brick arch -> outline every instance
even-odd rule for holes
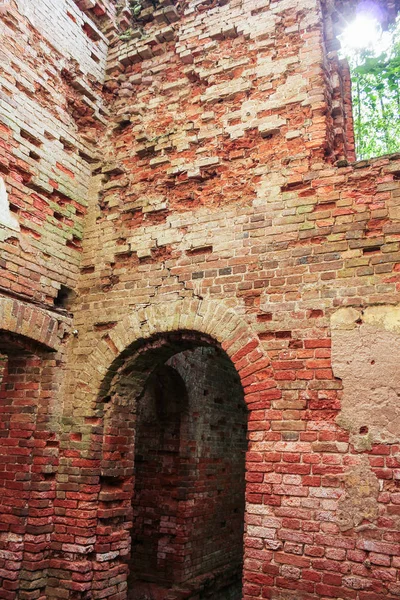
[[[130,532],[125,526],[132,518],[131,499],[134,487],[133,471],[135,423],[131,405],[118,398],[118,389],[109,399],[110,383],[113,388],[128,361],[135,359],[138,348],[145,354],[150,351],[154,340],[177,336],[177,340],[200,339],[200,344],[220,346],[240,377],[249,418],[248,432],[269,428],[265,421],[265,412],[257,409],[269,408],[271,401],[282,396],[275,383],[270,363],[257,335],[239,315],[221,301],[190,299],[186,298],[132,310],[119,323],[94,345],[84,364],[69,377],[68,385],[71,393],[72,409],[78,411],[72,425],[80,437],[83,430],[87,439],[76,443],[81,445],[85,454],[77,460],[95,479],[101,490],[96,489],[92,504],[99,520],[95,535],[106,549],[97,566],[91,565],[94,574],[103,570],[106,563],[126,581],[128,576],[129,568],[122,550],[115,550],[109,554],[107,549],[116,535],[128,548]],[[113,501],[120,520],[111,526],[111,533],[105,534],[100,521],[113,515]],[[92,428],[96,438],[96,450],[92,456],[86,454],[87,444]],[[93,532],[88,530],[86,538],[91,539]],[[76,518],[80,518],[80,510],[76,508]],[[123,431],[127,422],[129,431]],[[88,551],[94,547],[88,544]]]
[[[273,399],[279,396],[270,366],[270,362],[262,346],[258,337],[245,321],[232,310],[222,303],[211,300],[184,299],[171,302],[148,306],[126,315],[96,346],[89,356],[83,369],[78,376],[82,394],[89,391],[89,387],[86,382],[90,383],[90,391],[99,390],[103,381],[121,354],[139,340],[146,340],[159,333],[167,333],[175,331],[191,331],[206,335],[218,342],[232,361],[240,377],[249,409],[253,408],[253,404],[263,399]]]
[[[255,417],[262,418],[258,409],[269,406],[270,400],[280,394],[272,377],[269,360],[264,351],[257,336],[243,319],[221,302],[184,299],[142,308],[126,316],[115,328],[108,332],[92,352],[85,369],[75,387],[75,394],[82,394],[76,403],[80,411],[86,403],[87,414],[96,421],[96,435],[98,446],[96,452],[96,472],[99,476],[96,540],[101,540],[100,547],[105,549],[101,561],[110,560],[112,566],[127,580],[131,565],[122,549],[107,555],[107,550],[117,538],[122,547],[130,548],[133,523],[132,500],[141,471],[136,470],[136,452],[140,422],[136,402],[154,366],[158,366],[177,352],[202,346],[218,347],[218,360],[229,362],[231,371],[236,371],[243,388],[240,401],[246,414],[243,424],[251,432],[261,427]],[[243,471],[237,486],[245,496],[245,465],[243,461]],[[225,577],[237,577],[237,563]],[[114,515],[118,515],[118,521],[110,522],[105,520]],[[244,459],[245,448],[237,449]],[[151,481],[150,486],[153,491],[158,489]],[[236,484],[227,486],[226,490],[234,488]],[[229,460],[234,464],[236,459],[230,456]],[[148,473],[155,470],[153,463]],[[107,522],[107,532],[102,525]],[[199,457],[199,469],[203,468]],[[236,405],[237,414],[242,414]],[[84,394],[89,401],[85,403]],[[94,379],[90,374],[93,369]]]
[[[61,321],[47,312],[35,306],[26,304],[16,299],[0,297],[0,330],[26,338],[43,346],[47,349],[56,351],[60,349],[61,340],[63,332]]]

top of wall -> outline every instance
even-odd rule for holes
[[[106,37],[92,19],[88,16],[89,11],[80,10],[73,0],[60,0],[50,3],[45,0],[16,0],[19,12],[28,19],[32,26],[48,40],[50,41],[56,50],[66,57],[78,61],[82,73],[92,75],[97,81],[102,82],[104,78],[105,60],[108,41]]]

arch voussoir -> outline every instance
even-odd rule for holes
[[[140,323],[136,314],[129,314],[109,333],[109,337],[111,340],[119,350],[121,352],[129,346],[133,339],[139,339],[142,335],[142,330]]]
[[[252,339],[255,338],[254,333],[247,328],[243,323],[237,324],[237,326],[222,344],[223,348],[235,363],[232,357],[233,357],[241,350],[250,343]]]
[[[266,367],[269,363],[258,338],[247,323],[231,308],[226,306],[223,302],[206,299],[190,298],[183,299],[141,307],[125,316],[112,330],[107,333],[108,342],[104,339],[100,341],[87,358],[86,365],[78,377],[79,381],[88,381],[89,376],[91,381],[90,388],[100,390],[103,381],[116,358],[139,340],[146,340],[155,335],[175,331],[193,331],[210,336],[219,343],[235,365],[241,377],[249,377],[248,371],[242,375],[242,369],[250,367],[250,360],[247,356],[252,355],[252,361],[263,360],[260,364]]]
[[[194,329],[194,320],[197,313],[199,309],[200,303],[198,299],[188,301],[190,302],[185,301],[180,305],[179,310],[179,328],[183,330],[188,329],[186,330]]]
[[[0,329],[9,333],[26,338],[43,346],[50,350],[57,351],[61,349],[61,344],[64,334],[71,326],[71,320],[63,315],[58,315],[52,314],[44,309],[31,305],[29,305],[15,298],[0,297]]]

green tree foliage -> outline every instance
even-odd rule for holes
[[[389,42],[383,51],[379,49],[379,42],[375,47],[371,44],[365,49],[343,48],[344,54],[349,63],[351,75],[354,125],[357,158],[362,159],[400,151],[400,92],[399,88],[400,76],[400,17],[396,22],[386,36],[390,35]]]

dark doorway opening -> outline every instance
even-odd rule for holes
[[[110,419],[108,430],[123,431],[124,423],[132,423],[134,454],[131,448],[120,455],[127,456],[131,451],[134,467],[131,508],[131,550],[128,559],[128,600],[173,600],[187,599],[240,600],[242,596],[242,581],[245,486],[245,454],[247,447],[247,411],[240,379],[229,357],[214,341],[210,343],[182,334],[175,333],[153,342],[150,349],[143,348],[134,356],[130,356],[119,371],[118,382],[114,379],[114,396],[120,404],[113,409],[115,416]],[[125,468],[120,481],[128,482]]]

